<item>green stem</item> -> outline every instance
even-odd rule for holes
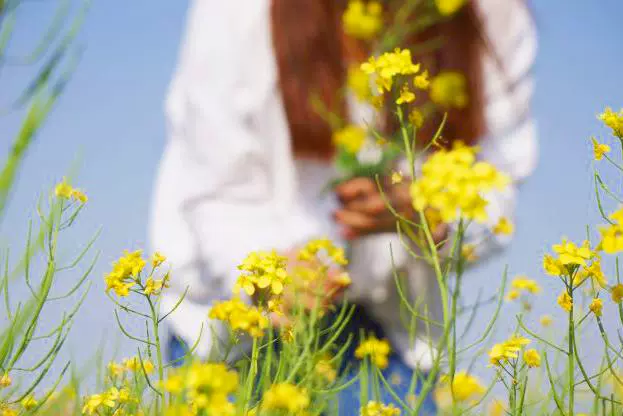
[[[162,352],[159,331],[159,324],[158,315],[155,307],[152,301],[148,295],[146,295],[149,304],[151,315],[153,329],[154,339],[156,351],[156,356],[158,371],[159,383],[160,387],[164,381],[164,368],[162,356]],[[163,404],[163,408],[166,408],[166,395],[162,395]],[[157,397],[156,408],[158,408],[159,402]]]
[[[574,345],[575,329],[573,313],[574,312],[573,297],[573,291],[571,286],[569,286],[568,291],[569,295],[571,298],[571,307],[569,311],[568,340],[568,366],[569,368],[568,373],[569,395],[568,412],[569,416],[574,416],[574,391],[575,387],[574,378],[574,370],[575,364]]]

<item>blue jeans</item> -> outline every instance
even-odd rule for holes
[[[414,372],[402,359],[398,354],[394,353],[389,357],[388,367],[383,370],[384,377],[391,385],[392,391],[405,402],[409,403],[409,388]],[[354,339],[358,339],[361,328],[367,333],[374,333],[379,339],[384,337],[383,329],[373,321],[362,307],[357,308],[345,331],[341,335],[345,340],[349,334],[354,335]],[[338,410],[340,416],[360,415],[359,410],[361,406],[360,399],[360,381],[358,380],[351,385],[338,393]],[[346,375],[343,380],[348,381],[358,376],[358,366],[359,362],[354,355],[357,343],[351,343],[351,346],[344,355],[342,375]],[[181,360],[187,349],[177,337],[171,337],[169,341],[169,361]],[[387,404],[392,403],[400,408],[399,404],[390,393],[382,381],[379,387],[382,403]],[[436,406],[430,394],[426,399],[420,413],[422,415],[436,415]],[[415,391],[416,396],[420,393],[421,383],[418,381]]]

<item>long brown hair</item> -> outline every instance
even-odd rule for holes
[[[329,110],[345,116],[345,105],[338,92],[343,85],[348,64],[359,61],[367,55],[363,48],[345,38],[341,28],[341,18],[346,2],[342,0],[272,0],[272,32],[279,73],[279,84],[291,135],[293,152],[298,156],[326,159],[332,155],[331,128],[312,106],[310,97],[315,96],[321,99]],[[465,108],[450,110],[443,135],[450,140],[459,139],[472,144],[485,132],[481,58],[483,51],[480,19],[472,2],[468,2],[466,6],[448,21],[436,25],[408,42],[439,38],[443,39],[444,45],[433,52],[415,57],[433,74],[443,70],[455,70],[466,74],[469,103]],[[441,118],[432,116],[422,130],[422,136],[430,136]]]

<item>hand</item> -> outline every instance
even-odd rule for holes
[[[387,206],[386,200],[397,214],[412,221],[416,221],[420,218],[413,207],[409,191],[409,181],[394,184],[387,178],[382,178],[380,182],[383,189],[385,200],[380,192],[376,181],[370,178],[358,177],[340,184],[335,191],[342,207],[334,213],[334,218],[342,227],[342,236],[349,241],[370,234],[395,231],[397,219]],[[447,225],[436,227],[433,238],[437,244],[446,238],[448,230]]]

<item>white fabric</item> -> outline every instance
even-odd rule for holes
[[[150,226],[151,247],[166,254],[172,265],[172,286],[163,300],[163,313],[171,308],[188,286],[186,299],[169,319],[172,331],[191,345],[196,341],[203,324],[204,330],[196,352],[206,357],[222,327],[215,325],[216,332],[210,333],[207,315],[212,301],[229,297],[237,275],[236,265],[252,250],[277,248],[284,251],[314,237],[327,236],[340,242],[330,214],[337,205],[332,195],[319,196],[321,189],[336,174],[329,164],[292,159],[289,132],[277,83],[277,71],[270,30],[270,0],[195,0],[190,9],[186,34],[167,102],[169,136],[156,183]],[[504,76],[492,58],[485,60],[484,71],[487,98],[486,118],[491,131],[490,137],[483,141],[483,157],[508,173],[515,184],[531,173],[537,159],[537,147],[533,122],[527,110],[534,87],[529,72],[535,56],[536,40],[529,14],[521,1],[480,0],[481,10],[494,51],[504,65]],[[352,299],[365,304],[384,327],[395,347],[411,365],[427,366],[431,361],[428,338],[439,333],[432,328],[430,334],[420,325],[418,340],[410,340],[400,320],[398,294],[395,290],[389,248],[391,243],[396,266],[408,272],[406,292],[411,301],[426,300],[421,306],[440,319],[440,307],[434,275],[428,266],[409,257],[394,234],[382,234],[354,242],[350,272],[353,280]],[[515,202],[515,189],[513,185],[507,192],[489,195],[490,227],[502,215],[512,218]],[[368,109],[351,102],[352,122],[363,123],[372,116]],[[483,245],[480,256],[505,243],[503,239],[492,238]],[[509,91],[502,82],[508,76],[519,85]],[[485,228],[470,227],[470,233],[478,237]]]

